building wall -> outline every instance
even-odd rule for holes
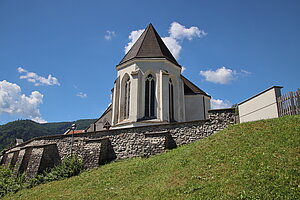
[[[280,91],[281,87],[274,86],[246,100],[238,105],[240,121],[241,123],[251,121],[261,120],[262,119],[277,118],[278,116],[277,98],[282,95]]]
[[[185,100],[185,103],[186,121],[203,120],[208,118],[208,110],[210,110],[210,98],[206,96],[202,95],[186,95],[184,96]]]
[[[107,121],[110,124],[112,124],[112,110],[109,110],[109,111],[95,122],[91,124],[87,130],[85,131],[90,132],[94,132],[103,130],[107,130],[104,127],[104,125]]]
[[[121,159],[133,157],[154,155],[168,149],[178,146],[191,143],[206,137],[223,129],[229,125],[235,123],[234,109],[209,111],[209,120],[205,120],[149,126],[130,128],[79,134],[73,136],[69,135],[65,135],[47,136],[33,139],[5,151],[3,157],[2,163],[8,166],[13,162],[12,158],[16,151],[23,151],[19,153],[15,169],[18,173],[25,171],[26,177],[32,177],[39,172],[38,169],[45,168],[45,163],[51,166],[55,165],[60,160],[65,158],[73,153],[78,155],[84,162],[85,168],[91,168],[115,159]],[[46,150],[50,148],[57,148],[56,158]],[[44,156],[51,157],[46,162],[42,160]]]
[[[163,122],[169,122],[169,93],[168,88],[170,78],[172,79],[174,88],[174,117],[176,121],[181,122],[185,121],[184,90],[183,83],[180,77],[181,72],[181,68],[164,59],[140,59],[117,67],[118,72],[117,73],[118,78],[114,86],[113,105],[113,110],[112,115],[113,119],[113,125],[121,125],[128,126],[128,123],[134,123],[141,120],[144,116],[145,90],[145,80],[150,73],[154,76],[155,84],[155,111],[156,121]],[[124,89],[123,78],[129,76],[131,81],[130,98],[130,112],[128,120],[122,118],[124,107]]]

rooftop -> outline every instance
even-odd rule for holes
[[[132,47],[127,53],[124,57],[119,64],[120,65],[135,58],[164,58],[168,60],[174,64],[180,67],[181,67],[171,53],[159,35],[156,31],[151,23],[150,23],[145,30]]]

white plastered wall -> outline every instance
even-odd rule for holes
[[[210,97],[203,95],[199,94],[197,95],[186,95],[184,96],[185,100],[185,107],[186,117],[186,121],[191,121],[208,119],[208,111],[210,108]]]
[[[120,90],[119,92],[120,86],[120,78],[119,75],[114,84],[113,94],[112,97],[113,97],[112,102],[112,125],[114,125],[118,123],[118,119],[119,113],[118,114],[119,106],[119,98]]]
[[[173,82],[174,88],[174,106],[175,110],[174,115],[176,121],[185,121],[184,90],[183,83],[180,77],[181,69],[177,66],[164,59],[139,59],[125,65],[117,67],[117,74],[119,78],[115,85],[113,99],[113,104],[115,103],[119,105],[113,105],[113,119],[117,119],[119,120],[114,120],[114,124],[128,122],[135,122],[143,118],[144,114],[144,110],[145,78],[150,74],[154,75],[155,85],[155,98],[155,115],[158,121],[169,121],[168,92],[168,83],[170,76]],[[131,81],[130,100],[130,114],[129,119],[124,121],[119,117],[120,113],[115,113],[122,108],[122,102],[120,93],[122,93],[122,83],[123,77],[129,75]],[[117,93],[118,91],[119,95]]]
[[[280,91],[281,87],[273,87],[243,102],[238,105],[240,122],[242,123],[243,122],[254,121],[263,119],[276,118],[278,117],[278,113],[277,98],[281,95]]]

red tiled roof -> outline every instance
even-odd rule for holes
[[[74,130],[74,134],[78,134],[83,133],[86,131],[84,130]],[[69,135],[73,134],[73,130],[68,129],[70,130],[66,131],[65,135]]]

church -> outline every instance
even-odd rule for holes
[[[154,125],[201,120],[207,119],[210,106],[210,101],[211,97],[181,74],[182,68],[178,63],[169,50],[151,23],[148,26],[135,43],[116,67],[117,75],[112,92],[112,101],[110,105],[99,119],[98,119],[86,129],[86,132],[92,132],[110,129],[115,129]]]

